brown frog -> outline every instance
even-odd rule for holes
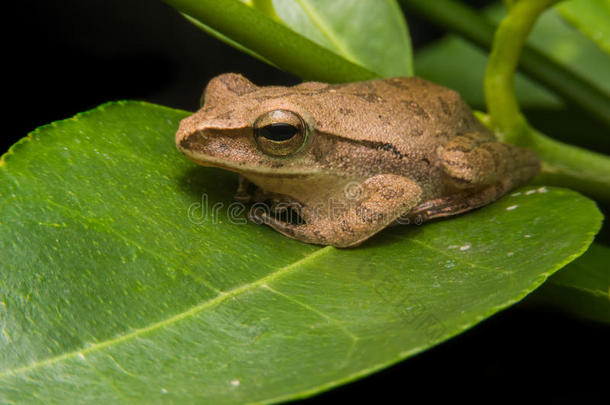
[[[493,133],[483,126],[456,92],[417,77],[384,79],[344,84],[305,82],[295,86],[256,86],[241,75],[228,73],[214,78],[206,88],[201,109],[181,122],[176,138],[177,148],[196,164],[223,168],[241,174],[236,199],[255,203],[249,214],[250,219],[267,225],[287,236],[304,242],[341,247],[356,246],[390,224],[423,221],[462,213],[487,204],[533,178],[539,170],[539,161],[532,151],[497,141]]]

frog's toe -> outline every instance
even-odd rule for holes
[[[248,192],[237,190],[233,197],[234,200],[239,202],[246,203],[250,202],[252,199],[252,198],[251,194],[247,193]]]
[[[339,246],[339,242],[322,229],[312,224],[308,224],[302,221],[296,223],[289,221],[283,221],[262,206],[253,206],[249,213],[249,219],[258,224],[264,224],[272,228],[276,231],[288,237],[307,243],[323,245],[330,245]]]

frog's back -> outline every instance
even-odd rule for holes
[[[302,99],[309,100],[307,107],[316,119],[315,126],[317,131],[324,133],[331,143],[315,142],[312,146],[318,161],[327,162],[328,170],[343,173],[349,171],[371,173],[372,168],[380,173],[393,173],[409,177],[436,190],[440,190],[443,176],[438,150],[457,136],[472,132],[480,133],[479,140],[487,137],[494,141],[494,135],[481,124],[457,92],[419,78],[412,77],[383,79],[339,85],[324,85],[312,82],[299,85]],[[332,141],[342,146],[333,146]]]
[[[476,118],[468,106],[455,91],[417,77],[401,77],[352,83],[341,85],[331,85],[331,91],[325,91],[323,97],[329,97],[329,101],[319,104],[327,106],[337,106],[332,115],[339,117],[335,122],[320,121],[317,126],[319,130],[332,133],[339,126],[343,127],[339,133],[348,133],[351,139],[367,142],[379,142],[391,144],[398,149],[405,152],[412,149],[431,148],[444,144],[453,137],[470,131],[489,132],[490,138],[494,137]],[[331,96],[335,101],[330,101]]]

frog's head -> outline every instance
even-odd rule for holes
[[[274,86],[258,87],[239,74],[223,74],[213,79],[207,86],[202,100],[204,105],[199,111],[183,120],[176,135],[176,147],[195,163],[206,166],[215,166],[241,173],[253,172],[258,173],[302,173],[315,171],[316,165],[311,161],[312,157],[305,151],[311,140],[313,129],[313,119],[299,101],[298,93],[287,87]]]

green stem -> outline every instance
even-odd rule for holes
[[[520,112],[514,89],[514,76],[521,51],[527,38],[540,14],[559,0],[522,0],[512,3],[508,14],[500,24],[496,32],[485,77],[485,95],[489,115],[487,123],[498,135],[504,141],[528,147],[536,151],[542,161],[542,172],[537,181],[547,184],[565,186],[577,189],[595,198],[610,202],[610,157],[592,152],[556,141],[533,129]]]
[[[535,130],[533,131],[524,145],[536,151],[542,161],[542,171],[536,179],[537,183],[567,187],[577,190],[599,201],[610,202],[610,157],[557,141]]]
[[[520,138],[520,145],[535,150],[542,162],[542,171],[534,181],[539,184],[567,187],[577,190],[593,198],[601,201],[610,202],[610,157],[555,140],[526,125],[521,130],[525,132]],[[484,124],[492,130],[491,117],[484,113],[476,111],[476,116]]]
[[[530,134],[525,130],[526,122],[520,112],[514,89],[514,76],[522,49],[534,25],[541,13],[554,4],[559,0],[529,0],[527,1],[520,1],[512,5],[508,14],[502,21],[496,31],[492,49],[486,71],[484,85],[486,105],[492,121],[492,129],[500,135],[506,142],[518,144],[524,143],[519,139]]]
[[[567,102],[584,110],[610,128],[610,97],[592,84],[531,47],[525,46],[519,64],[520,70],[546,87],[562,98]],[[402,5],[409,10],[417,13],[444,29],[452,31],[486,50],[490,50],[492,45],[495,26],[475,10],[455,0],[401,0]],[[515,0],[510,0],[510,8],[519,3]]]

